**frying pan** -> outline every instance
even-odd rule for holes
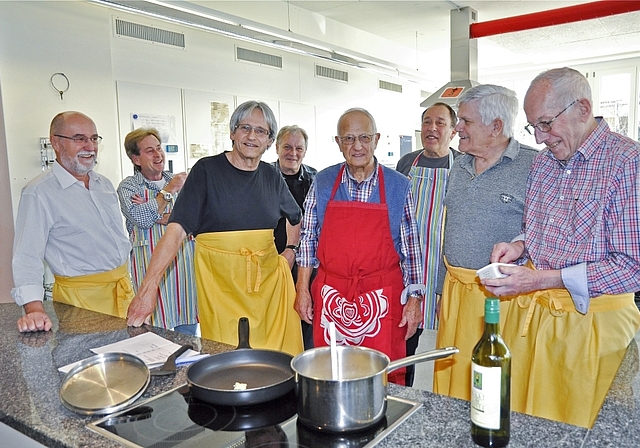
[[[190,366],[187,371],[187,381],[194,396],[203,401],[214,404],[232,406],[244,406],[262,403],[281,397],[291,391],[295,386],[294,373],[290,365],[293,357],[286,353],[272,350],[252,349],[249,343],[249,322],[247,317],[239,318],[238,327],[239,344],[235,350],[223,353],[216,354],[200,360]],[[246,384],[245,390],[233,388],[238,384]]]

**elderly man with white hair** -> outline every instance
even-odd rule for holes
[[[484,299],[491,296],[476,277],[476,270],[488,264],[495,244],[511,240],[520,234],[525,201],[526,184],[530,166],[538,151],[521,144],[513,136],[513,129],[518,110],[518,101],[514,91],[495,85],[479,85],[462,94],[458,102],[458,123],[455,128],[459,136],[459,151],[464,153],[456,159],[450,172],[447,192],[445,197],[446,215],[443,252],[447,268],[445,278],[441,275],[440,282],[444,280],[436,345],[440,347],[455,345],[461,350],[455,357],[435,363],[434,392],[469,400],[471,387],[471,354],[483,331]],[[509,301],[501,303],[501,318],[505,316]]]

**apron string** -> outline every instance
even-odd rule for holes
[[[209,247],[208,249],[216,252],[234,255],[240,255],[246,257],[246,284],[248,293],[260,291],[261,281],[261,269],[260,264],[258,261],[258,257],[262,257],[271,251],[271,248],[256,251],[252,251],[246,248],[242,248],[238,251],[227,251],[219,248]],[[256,274],[256,279],[253,289],[251,286],[251,264],[253,261],[256,265],[257,269]]]
[[[558,317],[564,314],[565,312],[562,302],[545,291],[535,291],[532,296],[530,295],[521,295],[517,297],[517,303],[520,308],[528,308],[527,314],[522,332],[520,337],[526,337],[528,333],[528,329],[530,325],[537,302],[541,302],[541,306],[545,301],[548,306],[550,314],[555,317]],[[531,297],[529,304],[526,303],[526,298]]]
[[[257,292],[260,290],[261,280],[261,269],[260,264],[258,261],[258,257],[264,256],[270,250],[261,250],[253,252],[245,248],[240,248],[240,254],[246,257],[246,265],[247,292],[251,293],[251,266],[252,260],[256,265],[257,269],[256,274],[256,280],[254,285],[253,292]]]
[[[355,275],[351,276],[340,274],[329,270],[323,267],[322,269],[330,276],[349,281],[349,285],[347,294],[346,298],[352,302],[355,297],[356,291],[362,280],[370,278],[375,276],[386,275],[387,273],[394,272],[397,268],[396,264],[392,266],[370,273],[366,275],[362,275],[362,269],[358,269],[358,271]]]

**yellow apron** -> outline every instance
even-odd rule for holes
[[[440,310],[440,321],[436,338],[436,347],[456,346],[461,351],[452,357],[435,361],[433,392],[470,401],[471,375],[471,357],[473,349],[482,335],[484,326],[484,308],[485,298],[494,296],[481,285],[476,274],[476,270],[450,266],[445,259],[447,271],[443,288]],[[509,304],[509,300],[501,300],[500,309],[500,323],[502,328]]]
[[[512,354],[511,410],[588,428],[592,427],[629,344],[640,327],[640,313],[634,302],[633,293],[617,295],[604,295],[591,299],[588,313],[584,316],[576,311],[569,292],[565,289],[551,289],[523,295],[514,300],[508,310],[502,334]]]
[[[234,345],[238,344],[238,318],[247,316],[250,324],[250,343],[253,348],[280,350],[295,356],[303,350],[300,320],[294,309],[295,291],[290,269],[286,259],[277,253],[272,229],[261,230],[218,232],[197,235],[194,261],[198,299],[198,307],[202,336],[207,339],[215,340]]]
[[[119,267],[107,272],[80,276],[69,277],[54,275],[55,281],[52,294],[53,300],[59,302],[89,310],[124,318],[134,295],[127,265],[126,263]]]

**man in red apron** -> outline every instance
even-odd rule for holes
[[[295,308],[303,320],[313,324],[314,343],[316,347],[329,344],[329,323],[335,322],[337,343],[342,345],[370,347],[385,352],[393,361],[406,355],[406,340],[414,334],[422,317],[420,305],[423,295],[421,253],[412,197],[408,180],[400,174],[377,163],[374,153],[379,138],[373,117],[364,109],[349,109],[338,120],[338,136],[334,137],[347,162],[327,168],[319,173],[307,196],[303,221],[301,244],[297,258],[299,267]],[[404,385],[404,368],[390,374],[389,380]],[[314,266],[318,266],[318,273],[310,289],[310,276]]]

